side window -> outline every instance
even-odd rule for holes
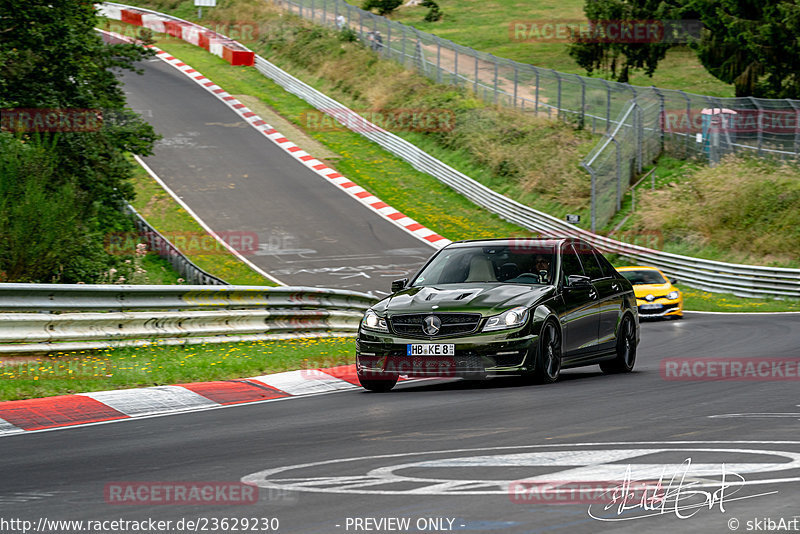
[[[580,258],[585,270],[587,276],[588,276],[594,281],[603,278],[605,276],[600,264],[595,253],[592,249],[587,247],[584,251]]]
[[[570,244],[566,244],[562,250],[562,265],[563,281],[566,285],[569,276],[574,275],[584,275],[584,272],[581,263],[575,250]]]
[[[616,271],[609,261],[600,253],[597,251],[595,251],[596,258],[597,258],[606,277],[616,277]]]

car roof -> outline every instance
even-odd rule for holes
[[[615,268],[617,271],[630,270],[651,270],[659,272],[662,272],[658,268],[650,266],[624,266],[620,267]]]
[[[536,238],[514,237],[508,238],[482,239],[457,241],[446,246],[455,248],[475,246],[509,245],[516,244],[532,244],[546,246],[555,246],[571,238]]]

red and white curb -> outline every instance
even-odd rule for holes
[[[24,400],[0,402],[0,437],[29,432],[170,414],[210,409],[239,404],[258,402],[356,389],[360,387],[354,365],[308,370],[298,370],[266,375],[244,379],[195,383],[76,394]]]
[[[451,241],[400,212],[324,163],[300,148],[222,88],[187,64],[154,46],[150,47],[156,51],[157,57],[179,70],[225,104],[255,129],[299,162],[377,214],[386,220],[396,225],[422,241],[436,248],[442,248],[451,242]],[[106,35],[131,42],[129,38],[116,33],[99,30]]]

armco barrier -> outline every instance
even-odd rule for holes
[[[13,313],[0,313],[0,353],[16,353],[73,350],[138,345],[154,340],[164,344],[221,342],[333,335],[354,335],[364,311],[377,299],[366,294],[352,291],[302,287],[267,288],[252,286],[145,286],[26,284],[0,284],[0,311]]]
[[[619,254],[637,263],[658,267],[669,276],[677,278],[686,285],[708,291],[726,292],[745,297],[787,297],[800,298],[800,269],[779,268],[727,263],[667,253],[610,239],[576,227],[561,220],[524,205],[494,191],[438,160],[407,141],[365,120],[357,122],[347,120],[347,126],[409,163],[416,169],[429,174],[479,205],[515,224],[547,236],[568,236],[581,237],[605,252]],[[348,108],[287,73],[260,56],[255,55],[255,67],[263,74],[284,88],[333,118],[357,114]],[[111,12],[128,7],[121,4],[104,3],[103,10],[110,6]],[[186,22],[171,16],[162,14],[165,20]]]

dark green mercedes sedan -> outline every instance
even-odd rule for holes
[[[592,246],[578,239],[543,239],[512,238],[506,239],[455,242],[436,252],[412,279],[395,280],[392,284],[392,294],[371,307],[361,321],[356,344],[356,367],[361,386],[372,391],[389,391],[400,377],[456,377],[480,379],[501,375],[517,375],[533,382],[552,383],[558,379],[561,369],[597,364],[607,373],[630,372],[634,367],[639,336],[639,323],[635,296],[631,284]]]

